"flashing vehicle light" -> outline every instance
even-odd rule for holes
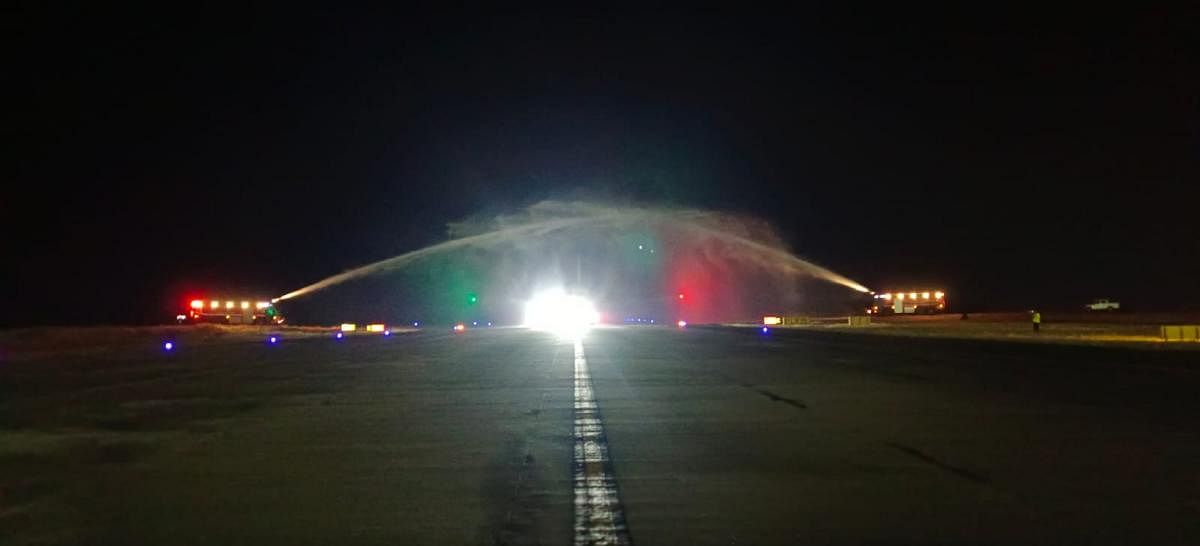
[[[216,309],[219,307],[220,303],[219,301],[214,300],[210,302],[210,305],[212,309]]]
[[[365,329],[369,332],[382,332],[386,329],[384,324],[368,324]]]
[[[490,327],[494,324],[490,321],[489,321],[485,324]]]
[[[344,323],[340,325],[340,330],[343,332],[351,332],[356,330],[357,328],[356,324],[350,323]]]
[[[910,292],[909,294],[909,298],[912,299],[917,299],[917,294],[914,292]]]
[[[941,299],[945,296],[944,292],[938,291],[939,292],[935,292],[935,298],[937,299]]]
[[[901,301],[905,299],[905,294],[901,293],[897,294],[896,295],[896,299]]]
[[[682,329],[682,328],[686,328],[686,327],[688,323],[684,320],[680,320],[677,322],[677,326]]]
[[[930,294],[929,292],[926,292],[922,293],[922,299],[930,299]]]
[[[166,341],[163,345],[163,349],[168,352],[173,350],[174,348],[174,343],[170,341]]]
[[[761,322],[765,325],[778,325],[782,323],[782,317],[776,316],[764,316]]]
[[[203,309],[204,307],[204,302],[201,300],[192,300],[190,303],[190,307],[193,309]]]
[[[249,309],[250,305],[250,302],[246,301],[242,301],[240,305],[241,309],[246,310],[244,309]]]
[[[225,305],[226,309],[233,309],[234,307],[234,302],[232,301],[226,301]]]
[[[465,331],[465,325],[461,323],[454,325],[453,329],[456,333]]]

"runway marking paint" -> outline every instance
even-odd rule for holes
[[[574,383],[575,391],[574,414],[574,446],[573,469],[574,497],[574,542],[575,546],[594,545],[629,545],[630,541],[624,515],[610,461],[606,437],[593,393],[590,374],[581,341],[575,340],[574,345]]]

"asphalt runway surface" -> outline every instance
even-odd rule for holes
[[[97,357],[5,364],[0,380],[0,543],[25,544],[1099,544],[1200,544],[1200,354],[1189,352],[902,338],[804,331],[634,328],[595,329],[578,344],[519,329],[430,331],[387,337],[285,339],[280,345],[235,342]]]

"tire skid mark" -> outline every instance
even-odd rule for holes
[[[753,385],[743,383],[742,386],[750,389],[764,396],[773,401],[781,402],[799,409],[807,409],[807,405],[800,401],[779,395],[771,391],[753,386]]]
[[[574,423],[573,487],[574,491],[574,542],[575,546],[596,545],[627,545],[631,544],[622,506],[608,451],[607,440],[594,395],[590,374],[581,341],[576,340],[574,346],[574,384],[575,388]]]
[[[924,462],[953,474],[969,481],[979,484],[986,484],[990,481],[985,477],[963,468],[954,466],[939,460],[915,448],[892,442],[886,442],[885,445],[904,453]]]

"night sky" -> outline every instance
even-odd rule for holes
[[[508,212],[545,199],[584,199],[708,208],[760,217],[771,223],[796,253],[872,287],[946,287],[956,305],[977,309],[1076,308],[1094,297],[1113,297],[1139,310],[1200,307],[1200,65],[1198,12],[1044,13],[688,13],[680,12],[443,14],[303,11],[75,11],[64,9],[6,14],[2,30],[15,41],[6,54],[8,168],[0,205],[5,243],[0,325],[159,322],[171,318],[182,293],[214,287],[275,296],[351,267],[445,240],[447,221]]]

